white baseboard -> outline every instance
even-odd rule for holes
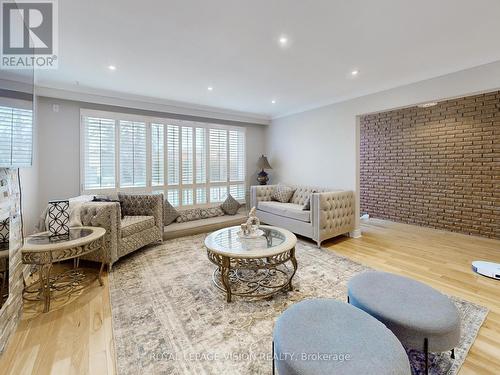
[[[350,232],[349,233],[349,237],[354,238],[360,238],[362,236],[361,229],[359,228],[354,230]]]

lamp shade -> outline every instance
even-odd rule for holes
[[[272,168],[269,163],[266,156],[262,155],[261,156],[258,161],[258,168],[263,170],[266,169],[272,169]]]

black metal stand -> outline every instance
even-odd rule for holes
[[[454,347],[451,351],[451,359],[455,359],[455,354]]]
[[[425,363],[425,374],[428,375],[428,344],[428,340],[426,337],[424,340],[424,345]]]
[[[274,341],[272,341],[272,374],[275,375],[275,356],[274,345]]]

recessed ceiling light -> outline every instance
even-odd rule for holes
[[[357,76],[359,73],[359,71],[357,70],[353,70],[351,73],[352,76]]]
[[[277,101],[273,99],[271,102],[273,104],[277,103],[275,102]]]
[[[283,48],[288,46],[289,42],[289,40],[287,36],[283,35],[281,35],[278,40],[281,47],[283,47]]]
[[[116,70],[116,66],[112,65],[110,65],[109,64],[108,69],[114,71]]]
[[[428,102],[430,103],[424,103],[417,106],[421,108],[426,108],[435,106],[439,103],[435,102]]]
[[[211,86],[210,86],[206,89],[209,91],[213,91],[213,87]]]

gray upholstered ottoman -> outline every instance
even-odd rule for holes
[[[278,319],[275,325],[273,346],[277,369],[279,375],[344,375],[374,374],[395,375],[410,375],[411,371],[408,358],[404,349],[393,333],[377,320],[366,313],[348,304],[332,299],[314,299],[300,302],[287,309]]]
[[[458,345],[460,337],[460,318],[457,308],[449,298],[432,288],[415,280],[385,272],[366,272],[353,277],[348,283],[348,302],[370,314],[386,325],[398,338],[406,348],[419,350],[425,352],[426,372],[428,372],[428,352],[442,352],[450,350],[452,358],[454,358],[454,348]]]

